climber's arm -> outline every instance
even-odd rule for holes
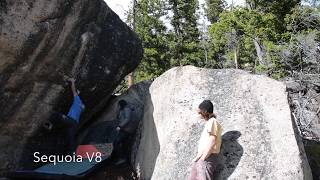
[[[202,152],[198,152],[196,157],[191,161],[196,162],[201,158],[202,155]]]
[[[77,96],[78,95],[75,85],[75,79],[74,78],[70,78],[69,80],[71,84],[71,88],[72,90],[73,96]]]

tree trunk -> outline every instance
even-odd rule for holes
[[[264,56],[264,52],[258,40],[256,39],[258,38],[253,38],[253,41],[256,51],[260,66],[261,65],[266,65],[266,63],[263,58]]]
[[[136,21],[135,23],[136,17],[136,2],[137,4],[136,0],[133,0],[133,20],[132,27],[133,31],[135,31],[135,27]],[[128,88],[130,88],[134,83],[134,71],[132,72],[128,75]]]
[[[237,44],[234,50],[234,56],[235,68],[238,69],[239,67],[239,48]]]

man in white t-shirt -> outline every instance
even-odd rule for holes
[[[198,151],[197,155],[193,160],[193,164],[191,174],[189,180],[213,180],[213,174],[217,166],[218,155],[220,151],[221,143],[221,133],[222,129],[220,123],[216,120],[216,116],[213,112],[213,103],[209,100],[204,100],[199,106],[198,111],[198,115],[199,113],[201,119],[205,121],[205,127],[201,135],[198,146]]]

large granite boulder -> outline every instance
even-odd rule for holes
[[[204,99],[210,99],[214,104],[216,114],[223,127],[223,142],[219,164],[219,168],[216,179],[269,179],[312,180],[312,175],[300,138],[296,134],[291,118],[287,97],[286,86],[282,83],[263,76],[255,75],[239,70],[230,69],[218,70],[204,69],[187,66],[174,68],[163,74],[152,83],[146,101],[140,143],[136,156],[135,166],[141,179],[167,180],[172,179],[186,179],[190,172],[192,159],[196,155],[197,143],[204,124],[199,118],[196,112],[197,105]]]
[[[81,96],[86,106],[86,110],[82,117],[82,123],[87,121],[104,107],[113,91],[123,78],[127,74],[136,68],[142,56],[142,46],[136,35],[119,18],[106,4],[103,0],[31,0],[26,1],[6,0],[0,2],[0,117],[0,172],[15,169],[31,163],[34,151],[46,151],[52,153],[59,153],[64,146],[57,141],[60,132],[49,133],[42,132],[41,124],[51,116],[53,112],[67,113],[72,97],[69,85],[65,80],[69,77],[75,77],[77,87],[81,92]]]

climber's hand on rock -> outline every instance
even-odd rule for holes
[[[120,131],[120,127],[119,126],[115,129],[118,131]]]
[[[69,78],[68,81],[72,83],[76,82],[75,81],[75,79],[73,78]]]

